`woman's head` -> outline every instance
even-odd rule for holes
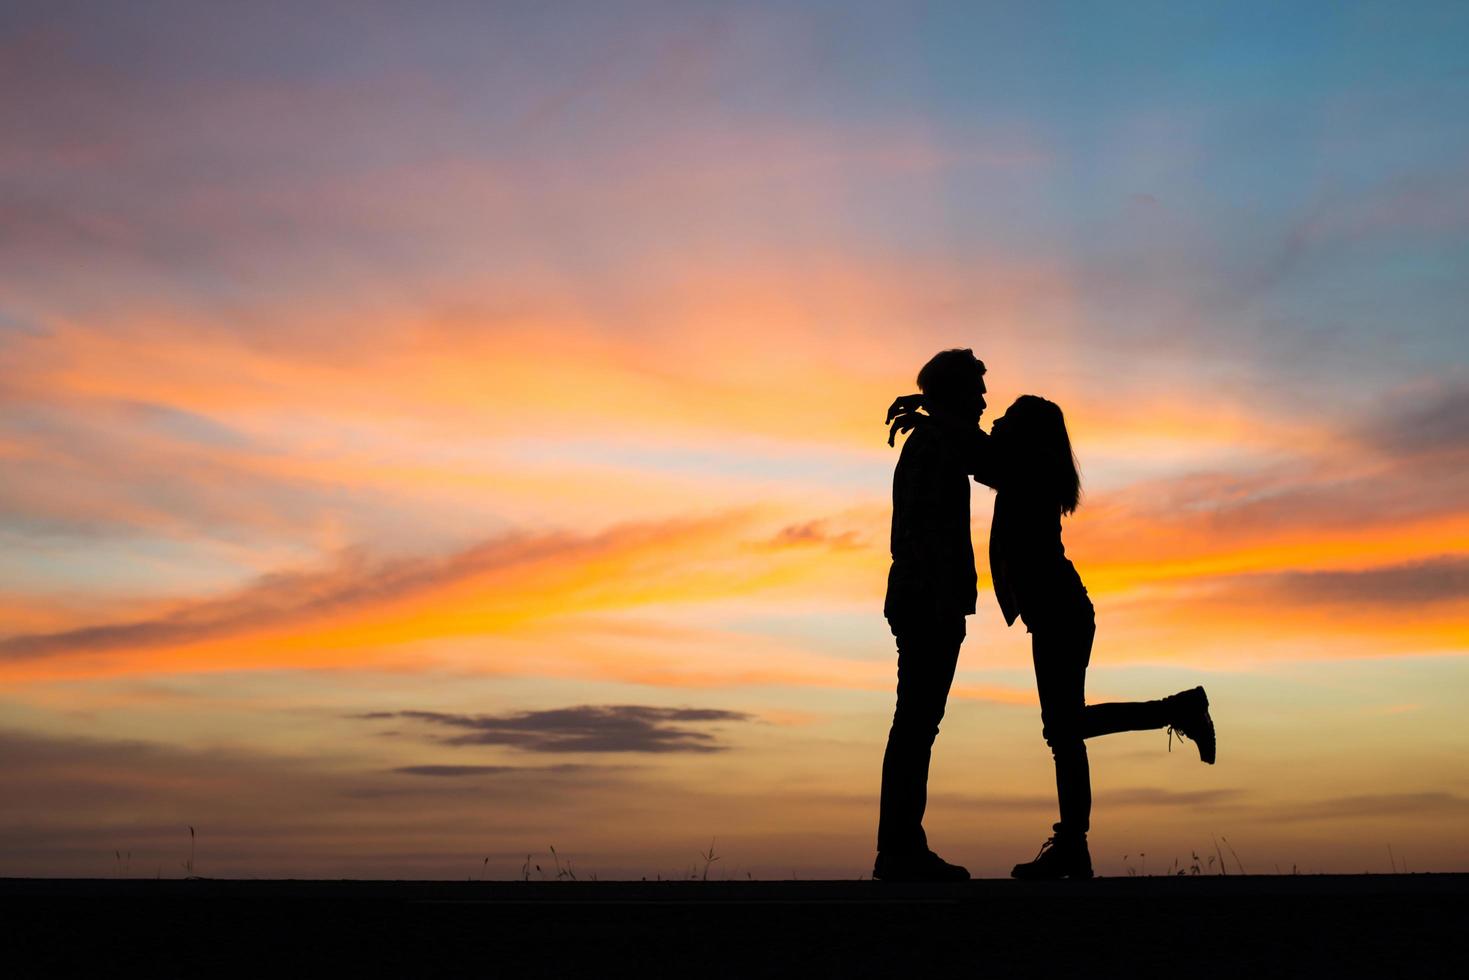
[[[1063,513],[1070,514],[1077,508],[1080,495],[1080,479],[1062,411],[1055,403],[1035,395],[1022,395],[992,424],[992,436],[1026,483],[1034,491],[1054,493]]]

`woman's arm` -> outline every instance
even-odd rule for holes
[[[977,426],[972,434],[966,434],[968,442],[965,451],[965,469],[976,481],[993,489],[998,489],[1001,481],[1002,471],[998,455],[994,450],[991,436]]]
[[[949,427],[958,438],[965,471],[977,481],[992,488],[997,488],[998,468],[988,435],[976,425],[971,431],[968,427],[957,428]],[[889,407],[884,424],[890,424],[889,445],[893,447],[897,433],[908,433],[921,425],[944,424],[931,416],[918,411],[923,405],[923,395],[911,394],[898,397]]]
[[[885,424],[890,424],[889,445],[893,447],[896,435],[901,431],[906,434],[918,426],[928,421],[929,417],[917,411],[922,407],[923,397],[920,393],[900,396],[892,403],[887,411]]]

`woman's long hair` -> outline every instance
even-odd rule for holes
[[[1012,404],[1005,414],[1005,442],[1019,476],[1031,491],[1054,495],[1064,515],[1073,513],[1080,502],[1080,476],[1062,411],[1055,403],[1036,395],[1023,395]]]

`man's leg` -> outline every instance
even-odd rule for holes
[[[965,621],[962,615],[939,620],[897,621],[890,624],[898,647],[897,703],[883,761],[877,850],[887,854],[913,854],[927,851],[926,836],[922,828],[931,751],[945,707],[965,633]]]

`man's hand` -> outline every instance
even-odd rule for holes
[[[920,425],[929,423],[929,416],[920,413],[918,409],[922,406],[923,397],[920,393],[898,397],[888,409],[885,424],[891,424],[888,442],[891,447],[895,444],[895,438],[899,431],[906,433]]]

